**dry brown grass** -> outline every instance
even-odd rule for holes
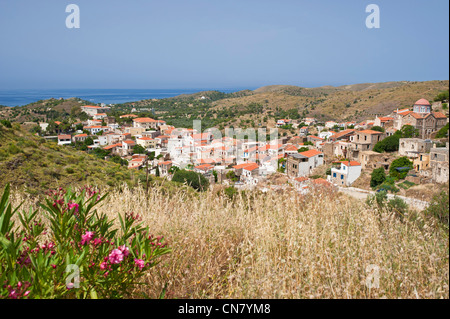
[[[143,292],[151,298],[157,298],[167,283],[167,298],[389,298],[449,298],[448,234],[440,231],[431,221],[425,221],[425,226],[419,229],[414,222],[403,222],[388,213],[381,213],[339,193],[318,190],[312,195],[302,197],[294,192],[240,195],[232,201],[214,191],[208,191],[198,196],[179,191],[167,196],[163,187],[152,189],[148,198],[142,190],[126,190],[112,193],[99,209],[114,217],[119,213],[131,212],[139,213],[154,235],[164,235],[173,251],[156,267],[148,274],[144,286],[135,291],[136,298],[142,297]],[[370,290],[365,286],[367,265],[378,265],[380,269],[380,288]]]

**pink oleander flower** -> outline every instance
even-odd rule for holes
[[[102,262],[100,265],[100,269],[103,270],[107,269],[107,262]]]
[[[139,259],[134,259],[134,261],[136,265],[137,266],[142,270],[145,266],[145,262],[143,260]]]
[[[69,290],[74,288],[74,284],[72,283],[68,283],[66,286],[67,289]]]
[[[74,208],[75,208],[75,212],[78,212],[79,208],[79,204],[75,203],[69,203],[68,206],[69,210],[70,210]]]
[[[83,236],[82,234],[82,238],[81,245],[83,245],[87,244],[93,239],[94,233],[90,231],[87,231]]]
[[[124,245],[123,246],[119,246],[118,249],[122,252],[125,257],[127,257],[129,254],[129,248]]]
[[[14,299],[18,299],[18,294],[16,290],[12,290],[11,292],[10,290],[9,297],[9,298]]]
[[[109,256],[109,261],[113,264],[120,264],[118,263],[122,262],[124,256],[121,250],[117,249],[114,249]]]
[[[23,296],[25,297],[29,295],[30,291],[26,291]]]
[[[93,241],[93,245],[98,245],[102,243],[102,240],[99,238],[95,238]]]

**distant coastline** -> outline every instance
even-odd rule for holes
[[[57,99],[61,98],[65,99],[75,97],[95,103],[116,104],[131,102],[147,99],[160,99],[172,97],[184,94],[190,94],[204,91],[215,90],[226,93],[236,92],[247,89],[256,89],[254,88],[231,88],[226,89],[216,88],[206,88],[204,89],[67,89],[45,90],[0,90],[0,105],[9,106],[21,106],[41,100],[53,98]]]

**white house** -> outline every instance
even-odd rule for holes
[[[335,167],[331,168],[331,175],[327,179],[337,185],[350,186],[360,177],[362,168],[361,163],[354,161],[342,161],[338,162],[334,162]]]
[[[329,128],[333,128],[336,124],[337,126],[337,123],[333,121],[328,121],[325,123],[325,127]]]
[[[309,130],[307,126],[303,126],[305,127],[301,127],[300,130],[300,136],[306,136],[309,132]]]
[[[329,131],[323,131],[325,132],[320,132],[318,135],[319,137],[323,139],[327,139],[332,136],[334,135],[334,133]]]
[[[155,129],[162,125],[166,124],[166,122],[162,120],[156,120],[149,118],[137,118],[133,119],[133,127],[136,128],[143,128],[148,129],[152,128]]]
[[[296,154],[292,154],[287,157],[286,170],[287,168],[287,174],[289,178],[294,178],[298,177],[309,176],[316,167],[323,165],[324,161],[324,154],[318,150],[312,149],[314,150],[310,150]]]
[[[281,120],[277,120],[276,126],[278,127],[282,127],[283,126],[292,124],[292,120],[288,119],[279,119]]]
[[[68,145],[72,143],[72,140],[71,135],[58,135],[58,145]]]
[[[39,125],[42,131],[44,132],[46,131],[48,126],[49,126],[49,123],[45,123],[46,122],[42,123],[39,123]]]
[[[95,116],[96,115],[99,113],[105,113],[109,111],[110,109],[110,107],[103,107],[86,105],[85,106],[81,106],[81,110],[91,116]]]

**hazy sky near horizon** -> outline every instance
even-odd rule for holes
[[[0,0],[0,89],[119,88],[123,89],[194,88],[254,88],[266,85],[285,84],[309,87],[373,82],[449,80],[449,0],[347,0],[343,1],[319,0],[182,0],[120,0]],[[366,24],[366,6],[373,3],[380,7],[381,24],[379,29],[367,29]],[[66,28],[66,6],[72,3],[80,7],[80,29]]]

